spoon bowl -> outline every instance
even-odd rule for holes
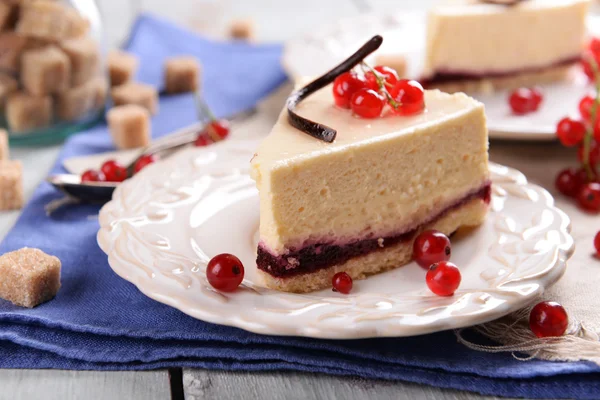
[[[71,197],[85,202],[102,204],[111,200],[113,192],[119,183],[117,182],[82,182],[80,176],[72,174],[57,174],[48,177],[47,181],[59,190]]]

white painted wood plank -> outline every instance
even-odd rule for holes
[[[348,378],[323,375],[287,372],[263,373],[255,373],[191,370],[184,369],[183,381],[186,400],[228,400],[238,399],[301,400],[334,400],[338,399],[351,400],[379,399],[384,400],[415,399],[454,400],[481,399],[499,399],[495,397],[485,397],[472,393],[460,391],[435,388],[411,383],[367,380],[358,378]]]
[[[59,400],[83,399],[104,400],[126,399],[131,400],[164,400],[170,398],[170,387],[167,371],[119,372],[75,371],[45,370],[0,370],[0,400],[32,399]]]

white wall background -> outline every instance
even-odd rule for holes
[[[354,15],[370,10],[382,13],[390,11],[424,9],[441,0],[96,0],[102,14],[107,40],[111,46],[119,45],[126,36],[131,23],[138,12],[147,11],[166,17],[192,29],[214,37],[223,37],[231,20],[239,18],[249,18],[255,21],[257,41],[283,41],[310,29],[337,19]]]

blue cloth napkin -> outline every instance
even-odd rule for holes
[[[233,328],[202,322],[144,296],[131,284],[115,275],[109,267],[105,256],[96,244],[97,221],[87,217],[98,213],[98,207],[82,206],[60,211],[51,218],[46,217],[42,206],[59,196],[48,184],[42,184],[0,247],[2,253],[26,246],[40,248],[59,257],[63,263],[62,289],[54,300],[31,310],[19,308],[0,300],[0,368],[34,368],[116,370],[130,370],[181,367],[255,371],[276,370],[292,370],[416,382],[443,387],[476,391],[484,394],[546,398],[597,398],[600,393],[600,366],[587,362],[562,363],[533,360],[525,362],[516,360],[509,354],[491,354],[472,351],[458,344],[451,331],[411,338],[337,341],[290,337],[261,336]],[[195,54],[204,64],[204,91],[206,99],[217,115],[229,115],[251,107],[285,80],[279,61],[281,50],[280,45],[264,46],[209,41],[154,17],[142,16],[136,24],[127,48],[142,59],[138,80],[158,86],[161,80],[161,66],[165,57],[180,54]],[[159,136],[196,120],[192,95],[161,98],[161,111],[153,120],[154,135]],[[111,149],[106,127],[102,125],[71,138],[66,144],[54,171],[62,171],[61,160],[67,157],[105,151]]]

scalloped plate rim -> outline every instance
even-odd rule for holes
[[[525,186],[539,190],[544,195],[547,208],[557,212],[560,217],[560,225],[569,240],[559,247],[555,263],[547,268],[545,273],[537,278],[540,284],[537,290],[532,294],[519,297],[520,301],[507,302],[483,313],[479,312],[438,319],[433,323],[426,325],[407,325],[397,324],[397,330],[381,332],[376,328],[371,328],[367,326],[359,327],[355,324],[352,328],[347,327],[338,331],[328,331],[312,327],[296,326],[294,330],[285,331],[274,329],[267,324],[259,325],[254,322],[245,320],[237,315],[233,316],[223,316],[214,311],[203,309],[201,305],[190,308],[181,306],[176,298],[161,293],[160,286],[155,284],[150,285],[140,282],[133,276],[111,254],[109,235],[102,223],[97,235],[97,240],[100,247],[108,256],[108,262],[111,268],[117,275],[133,284],[145,295],[157,301],[177,309],[190,316],[207,322],[240,328],[255,333],[262,334],[288,336],[301,336],[332,339],[351,339],[381,337],[395,337],[419,335],[450,329],[461,328],[490,321],[501,317],[530,304],[548,287],[554,284],[565,272],[568,260],[576,249],[571,233],[571,223],[568,215],[555,206],[553,197],[547,190],[527,181],[525,175],[518,171],[498,164],[490,163],[491,167],[505,168],[507,172],[518,173],[521,178],[526,181],[518,186]],[[108,211],[109,205],[118,200],[127,182],[117,188],[111,201],[102,208],[99,215],[100,221]],[[131,180],[140,179],[148,173],[143,171]],[[486,293],[485,289],[473,293]]]

